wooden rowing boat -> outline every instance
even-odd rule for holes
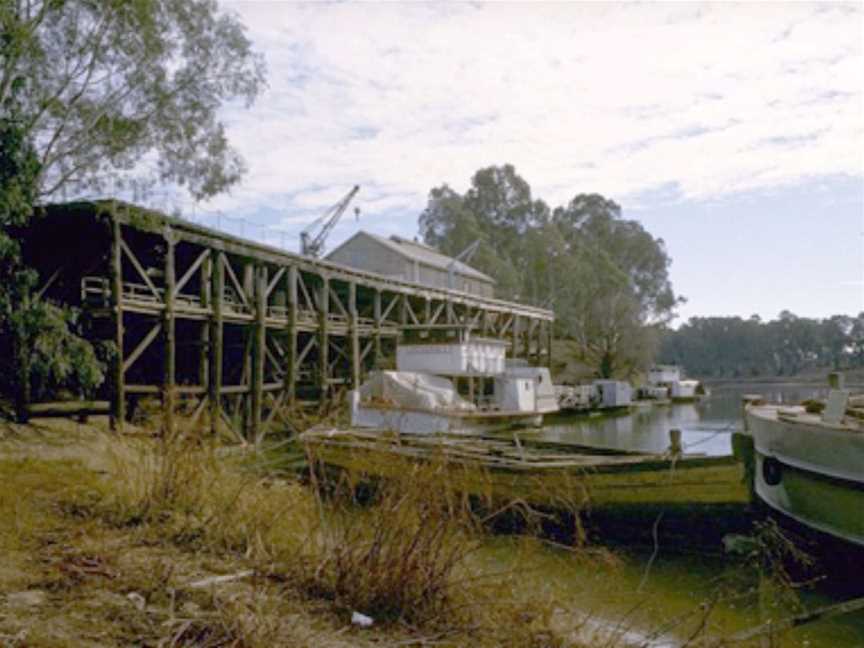
[[[535,505],[576,508],[628,505],[675,506],[684,505],[747,505],[750,501],[750,488],[741,454],[718,457],[669,453],[664,455],[596,449],[522,437],[518,432],[505,436],[486,437],[397,435],[389,432],[352,429],[313,429],[300,436],[302,441],[315,459],[329,465],[361,473],[383,477],[399,475],[405,468],[404,462],[440,462],[449,480],[466,492],[488,494],[507,499],[520,499]],[[741,448],[740,440],[732,445]]]

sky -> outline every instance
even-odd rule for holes
[[[361,215],[344,217],[327,242],[329,250],[359,229],[413,237],[430,189],[445,183],[463,192],[477,169],[511,162],[536,196],[555,208],[579,193],[598,192],[621,204],[624,217],[635,219],[667,245],[673,287],[688,300],[679,310],[680,321],[693,316],[757,314],[768,320],[785,308],[800,316],[818,317],[864,311],[864,12],[862,3],[458,3],[302,3],[220,0],[221,7],[239,16],[268,67],[268,88],[251,108],[230,105],[223,110],[229,138],[249,166],[241,186],[206,203],[181,206],[194,220],[297,249],[299,231],[358,183],[361,189],[354,202]]]

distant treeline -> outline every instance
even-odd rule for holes
[[[662,334],[659,357],[662,362],[680,364],[690,376],[743,378],[766,376],[789,376],[815,369],[847,369],[864,367],[864,311],[857,316],[836,315],[825,319],[800,318],[787,311],[782,311],[777,319],[765,322],[755,315],[748,319],[737,317],[694,317],[676,330],[667,330]]]

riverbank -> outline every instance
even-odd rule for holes
[[[366,493],[358,506],[354,480],[324,482],[297,479],[285,447],[272,447],[259,454],[189,440],[167,445],[140,428],[121,436],[108,433],[105,420],[86,425],[57,420],[22,426],[0,423],[0,550],[6,559],[0,569],[0,645],[7,646],[324,646],[568,646],[572,647],[681,646],[687,637],[701,636],[712,646],[720,636],[757,623],[752,610],[741,616],[753,599],[754,572],[717,554],[719,539],[714,537],[710,553],[687,551],[693,558],[684,568],[668,527],[675,521],[661,513],[617,519],[644,536],[610,551],[593,535],[617,524],[595,515],[572,534],[581,544],[572,546],[538,533],[550,521],[549,512],[525,510],[524,503],[512,503],[525,533],[487,527],[490,510],[477,509],[433,472],[405,467],[403,478]],[[722,592],[715,576],[726,573]],[[355,611],[373,619],[369,627]]]
[[[833,370],[829,368],[815,370],[811,370],[794,375],[778,376],[762,376],[743,378],[708,378],[702,381],[710,387],[720,387],[734,385],[783,385],[827,387],[827,375]],[[864,369],[842,370],[848,388],[864,388]]]
[[[590,624],[565,601],[543,591],[520,588],[520,569],[498,569],[473,557],[485,533],[469,517],[443,511],[444,499],[429,496],[431,475],[407,474],[419,487],[412,489],[404,483],[360,510],[340,505],[332,486],[323,500],[311,486],[271,467],[285,464],[284,456],[274,452],[254,455],[188,442],[169,449],[142,429],[121,437],[109,433],[103,420],[87,425],[54,420],[25,426],[0,423],[0,547],[5,559],[0,571],[0,644],[7,646],[90,646],[123,645],[270,646],[279,645],[328,647],[397,645],[556,646],[623,645],[595,620]],[[455,495],[440,485],[437,492],[449,498]]]

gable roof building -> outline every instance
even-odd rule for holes
[[[486,297],[493,297],[495,280],[465,263],[457,261],[422,243],[396,236],[387,238],[360,230],[326,256],[329,261],[355,268],[438,288],[450,288]],[[453,286],[450,285],[450,274],[452,268]]]

